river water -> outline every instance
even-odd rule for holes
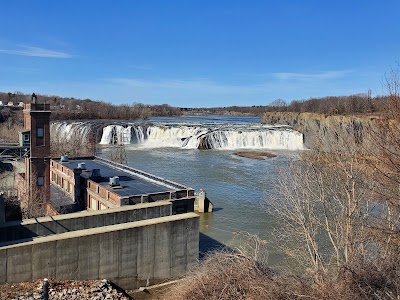
[[[178,147],[166,147],[164,143],[156,144],[152,143],[150,148],[135,144],[126,145],[127,164],[133,167],[183,184],[191,187],[198,191],[204,188],[209,199],[213,202],[215,209],[213,213],[200,214],[200,232],[223,245],[235,246],[235,232],[245,231],[257,235],[266,242],[269,253],[269,263],[273,264],[279,261],[283,255],[272,248],[269,244],[273,222],[272,218],[267,214],[263,206],[273,191],[279,168],[285,165],[297,155],[299,151],[279,150],[274,149],[268,150],[278,157],[264,160],[249,159],[237,156],[234,149],[215,149],[203,150]],[[223,125],[241,126],[242,130],[248,127],[259,126],[260,119],[256,117],[228,117],[208,116],[206,117],[166,118],[153,118],[149,120],[151,123],[175,126],[186,124],[201,124],[206,127]],[[107,147],[101,148],[102,155],[107,156]],[[261,149],[265,152],[268,146]],[[251,151],[257,149],[252,147]]]

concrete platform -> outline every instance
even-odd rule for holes
[[[139,221],[147,219],[168,216],[172,215],[172,203],[168,201],[159,201],[159,202],[139,204],[132,206],[125,206],[106,210],[94,211],[85,211],[50,217],[44,217],[4,223],[0,225],[0,247],[16,243],[20,243],[42,236],[46,236],[68,232],[129,222]]]
[[[97,279],[106,278],[114,282],[124,289],[133,289],[143,286],[155,284],[181,276],[197,263],[199,244],[199,216],[194,213],[181,214],[144,220],[69,232],[36,238],[22,243],[0,247],[0,283],[29,281],[41,278],[70,279]]]

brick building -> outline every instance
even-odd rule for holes
[[[166,200],[171,201],[173,213],[184,213],[194,211],[194,190],[185,186],[144,172],[124,165],[118,164],[102,158],[96,157],[92,157],[69,159],[64,155],[59,159],[52,159],[50,163],[50,176],[52,185],[63,191],[66,197],[71,200],[71,205],[76,203],[81,209],[98,210],[120,207],[126,205],[131,205]],[[52,202],[57,210],[62,211],[62,207],[57,207],[56,201],[52,198]]]
[[[25,158],[26,173],[17,174],[17,185],[18,195],[22,203],[34,204],[39,202],[45,206],[46,213],[51,215],[88,209],[93,210],[99,210],[143,203],[166,200],[171,201],[173,214],[194,211],[194,190],[185,186],[144,172],[127,166],[115,163],[95,156],[70,159],[65,155],[58,159],[50,158],[50,104],[38,104],[34,102],[24,106],[24,130],[20,135],[20,145],[29,145],[30,149],[29,156]]]

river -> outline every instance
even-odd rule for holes
[[[158,136],[159,144],[155,139],[148,143],[129,143],[125,146],[128,165],[183,184],[191,187],[198,191],[202,189],[206,190],[207,196],[213,202],[215,209],[214,213],[200,214],[200,229],[203,234],[225,245],[235,246],[235,232],[245,231],[258,235],[266,244],[269,251],[269,263],[273,265],[281,260],[282,254],[278,252],[269,244],[273,222],[272,218],[266,213],[263,206],[273,190],[279,168],[297,156],[298,151],[280,149],[280,145],[263,145],[262,150],[268,149],[278,157],[263,160],[259,160],[240,157],[234,154],[236,149],[230,147],[202,150],[191,147],[187,148],[179,146],[173,141],[166,143],[166,139],[173,139],[168,132],[164,134],[168,134],[168,138]],[[155,126],[161,126],[171,128],[194,127],[211,128],[233,128],[237,131],[244,132],[248,128],[255,128],[262,126],[258,117],[241,117],[207,116],[205,117],[166,118],[154,118],[147,120]],[[298,140],[291,142],[290,140],[284,142],[292,149],[302,148]],[[100,148],[101,155],[107,156],[108,147],[104,146]],[[252,145],[250,150],[258,150],[257,145]],[[103,142],[107,130],[103,129]],[[182,138],[178,136],[176,140],[181,142]],[[283,132],[288,130],[282,128]]]

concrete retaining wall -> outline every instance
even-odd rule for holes
[[[79,230],[124,223],[172,215],[172,203],[164,201],[162,202],[148,203],[105,210],[97,211],[87,211],[63,215],[59,215],[52,217],[44,217],[19,221],[4,223],[0,225],[0,243],[23,239],[27,239],[39,236],[45,236]]]
[[[199,241],[199,220],[198,215],[191,213],[182,214],[134,222],[88,229],[37,238],[32,241],[4,247],[0,247],[0,283],[28,281],[41,278],[70,279],[108,279],[125,289],[132,289],[149,284],[154,284],[172,278],[180,276],[196,263],[198,257]]]

